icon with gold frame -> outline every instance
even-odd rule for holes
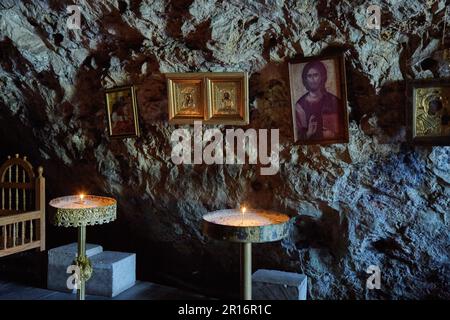
[[[105,90],[106,109],[107,113],[108,127],[109,136],[113,138],[138,137],[140,136],[138,119],[137,102],[135,90],[135,87],[131,85],[109,88]]]
[[[191,124],[197,120],[204,120],[205,116],[205,93],[203,77],[195,73],[173,73],[169,74],[166,74],[167,79],[168,91],[169,119],[169,123],[174,124]]]
[[[412,108],[409,108],[409,124],[408,128],[410,140],[416,144],[441,145],[450,145],[450,80],[432,79],[434,80],[419,80],[413,81],[408,84],[409,96],[412,101]]]
[[[249,123],[248,99],[248,78],[246,73],[242,72],[235,73],[167,73],[169,116],[169,123],[174,124],[193,124],[194,121],[201,120],[205,123],[216,124],[245,125]]]
[[[246,73],[240,72],[242,73],[215,73],[208,75],[206,79],[207,87],[207,93],[208,107],[206,123],[238,125],[246,125],[249,123],[248,100],[248,79]]]

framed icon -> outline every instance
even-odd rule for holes
[[[248,79],[247,74],[243,72],[237,73],[166,73],[168,89],[169,123],[174,124],[193,124],[195,120],[200,120],[207,124],[222,124],[245,125],[249,123],[248,88]]]
[[[107,115],[109,136],[114,138],[127,137],[138,137],[140,134],[138,120],[137,100],[134,86],[130,85],[126,86],[122,86],[108,89],[105,90],[106,107]]]
[[[205,103],[205,94],[203,78],[197,74],[193,73],[175,73],[177,74],[167,74],[168,90],[169,118],[169,123],[176,124],[191,124],[196,120],[204,120],[206,104]]]
[[[289,62],[289,75],[291,102],[293,121],[294,140],[304,144],[321,144],[344,143],[348,143],[348,123],[345,66],[343,55],[337,55],[333,56],[321,56],[311,57],[293,60]]]
[[[241,125],[247,125],[249,121],[248,90],[248,81],[246,73],[215,73],[207,76],[206,81],[207,85],[208,107],[206,121],[206,123]]]
[[[416,80],[408,83],[409,98],[408,115],[408,134],[411,141],[416,144],[441,145],[450,145],[450,80],[438,79],[430,80]]]

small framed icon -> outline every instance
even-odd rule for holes
[[[208,104],[206,123],[240,125],[247,125],[249,121],[248,90],[248,79],[246,73],[214,73],[206,77]]]
[[[168,92],[169,116],[169,123],[176,124],[191,124],[196,120],[204,120],[205,114],[205,107],[204,82],[203,77],[195,73],[175,73],[171,74],[167,74]]]
[[[440,79],[433,79],[431,80],[416,80],[408,83],[410,106],[407,108],[409,121],[408,128],[410,141],[416,144],[439,145],[450,145],[450,80]]]
[[[105,92],[106,107],[107,115],[109,136],[114,138],[129,137],[138,137],[140,134],[139,129],[137,99],[136,100],[135,86],[130,85],[106,89]]]

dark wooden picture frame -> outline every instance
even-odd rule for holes
[[[116,87],[105,90],[105,99],[107,116],[109,136],[113,138],[140,137],[138,118],[138,110],[135,87],[131,85],[127,85],[125,86]]]
[[[428,80],[414,80],[407,83],[407,98],[408,105],[406,109],[408,138],[411,143],[419,145],[450,145],[450,79],[430,79]],[[439,134],[437,131],[441,131]]]
[[[345,61],[343,53],[331,55],[323,55],[293,59],[288,63],[289,73],[290,93],[294,136],[294,140],[302,144],[325,144],[348,143],[349,139],[348,126],[347,97],[347,89],[345,67]],[[320,98],[315,97],[320,94]]]

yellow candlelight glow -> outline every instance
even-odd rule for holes
[[[241,214],[242,212],[241,219],[241,225],[244,225],[244,216],[246,209],[246,207],[245,206],[241,206]]]
[[[84,194],[80,194],[79,196],[81,201],[83,201],[83,200],[85,196]]]

